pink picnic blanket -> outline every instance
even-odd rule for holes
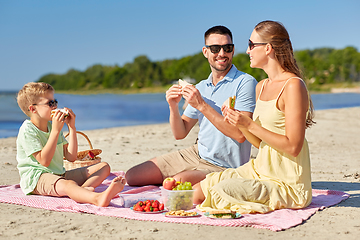
[[[161,199],[161,191],[159,187],[155,186],[133,187],[125,186],[124,190],[118,196],[113,199],[108,207],[100,207],[90,204],[83,204],[77,203],[69,198],[65,197],[60,198],[35,195],[24,195],[21,190],[19,184],[8,186],[0,186],[0,202],[16,204],[32,207],[58,211],[87,213],[106,216],[118,217],[137,220],[167,222],[221,226],[230,226],[234,227],[243,226],[248,226],[278,231],[290,228],[300,224],[309,218],[318,211],[330,206],[337,204],[349,197],[349,194],[340,191],[328,190],[317,190],[313,189],[313,199],[311,204],[306,208],[297,210],[287,209],[278,210],[265,214],[244,214],[241,218],[228,220],[212,219],[205,216],[200,212],[200,216],[188,218],[171,218],[167,217],[162,213],[152,214],[140,213],[132,211],[129,207],[133,202],[139,199]],[[106,189],[114,177],[124,173],[122,172],[113,172],[100,186],[96,188],[96,191],[102,191]]]

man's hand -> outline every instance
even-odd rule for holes
[[[178,105],[180,101],[182,96],[181,93],[181,86],[177,85],[172,85],[166,92],[166,99],[170,107],[178,107]]]
[[[186,87],[182,88],[182,90],[181,92],[185,100],[193,107],[201,111],[201,108],[206,104],[200,93],[196,87],[192,85],[187,85]]]

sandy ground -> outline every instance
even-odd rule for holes
[[[359,239],[360,233],[360,108],[348,108],[331,110],[317,111],[315,119],[317,124],[307,131],[307,138],[310,144],[313,188],[322,189],[341,190],[351,195],[349,199],[337,205],[318,212],[302,224],[293,228],[279,232],[275,232],[247,227],[223,227],[140,221],[86,214],[57,212],[15,205],[0,203],[1,216],[0,221],[0,239],[169,239],[217,239],[221,237],[225,239],[348,239]],[[174,140],[168,124],[117,128],[89,131],[85,131],[92,141],[94,148],[101,148],[103,152],[100,156],[111,165],[113,171],[127,170],[134,165],[149,159],[155,156],[188,146],[195,141],[199,129],[194,128],[186,139],[178,141]],[[0,139],[0,185],[11,185],[19,182],[19,177],[16,165],[16,153],[15,138]],[[86,142],[79,134],[80,150],[88,148]]]

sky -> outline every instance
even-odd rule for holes
[[[204,0],[128,0],[124,1],[104,0],[68,0],[56,1],[34,0],[0,0],[0,91],[18,91],[25,83],[38,80],[42,76],[50,73],[63,74],[72,69],[83,71],[94,64],[111,65],[123,65],[134,60],[137,56],[145,55],[152,61],[161,61],[167,59],[177,59],[200,52],[204,44],[203,34],[209,28],[216,25],[225,25],[232,31],[236,53],[244,53],[251,33],[256,24],[264,20],[273,20],[282,22],[288,30],[295,51],[300,50],[327,47],[338,49],[352,46],[360,50],[360,0],[354,0],[285,0],[257,0],[253,1],[231,0],[222,1]]]

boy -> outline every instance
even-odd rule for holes
[[[93,191],[110,174],[110,166],[104,162],[90,166],[67,171],[63,168],[63,157],[70,161],[75,161],[77,157],[77,149],[78,151],[75,123],[75,115],[71,109],[66,108],[69,114],[65,117],[66,114],[60,111],[56,111],[52,116],[51,111],[57,108],[57,102],[54,98],[54,90],[52,86],[46,83],[37,83],[31,82],[24,85],[17,95],[17,101],[20,108],[30,119],[25,120],[19,130],[17,141],[17,158],[20,177],[20,185],[24,194],[32,194],[61,197],[67,196],[79,203],[90,203],[99,206],[108,206],[112,198],[124,188],[125,183],[125,179],[120,176],[115,178],[104,192],[98,193]],[[66,141],[61,130],[65,122],[69,130],[69,142]]]

